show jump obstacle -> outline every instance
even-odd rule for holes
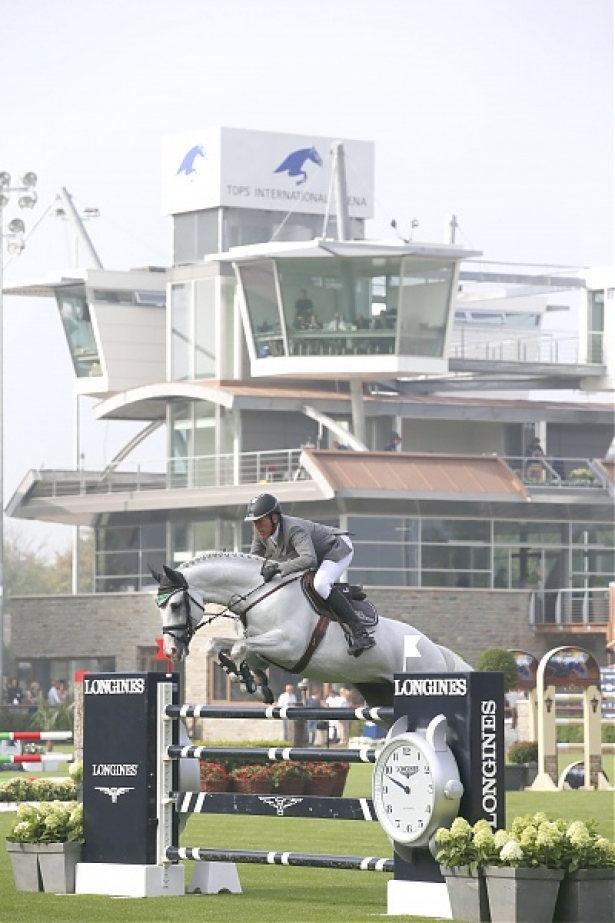
[[[495,828],[504,825],[504,714],[503,675],[498,673],[472,673],[455,675],[463,681],[451,683],[451,674],[398,674],[393,709],[311,709],[299,706],[234,707],[179,704],[177,676],[168,674],[87,674],[84,678],[83,796],[85,845],[76,876],[76,892],[126,896],[172,896],[185,894],[184,868],[177,860],[193,860],[209,870],[234,870],[234,863],[282,865],[395,873],[388,885],[388,913],[406,913],[411,900],[414,912],[429,916],[451,917],[446,887],[428,848],[386,858],[267,851],[263,852],[178,846],[179,814],[216,813],[372,821],[377,817],[370,799],[268,796],[180,792],[179,760],[242,757],[256,763],[281,760],[376,762],[380,751],[364,748],[347,750],[306,748],[224,748],[180,745],[180,718],[192,716],[273,720],[352,719],[403,721],[406,731],[419,731],[441,714],[448,720],[448,742],[456,760],[463,789],[459,813],[473,823],[483,817]],[[211,875],[212,886],[201,891],[240,890],[238,878]]]

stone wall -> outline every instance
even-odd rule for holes
[[[7,613],[10,617],[10,648],[13,659],[50,658],[115,657],[117,671],[135,670],[137,666],[137,648],[152,645],[161,632],[160,618],[154,603],[154,593],[136,593],[90,594],[41,597],[14,597],[7,602]],[[410,623],[435,642],[449,647],[474,665],[481,652],[491,646],[524,649],[540,658],[553,644],[534,634],[529,622],[529,592],[524,590],[419,589],[374,587],[366,589],[381,615]],[[199,660],[208,636],[234,636],[237,627],[230,620],[215,621],[196,636],[192,644],[191,661]],[[206,678],[202,669],[193,677],[188,669],[186,693],[190,692],[192,701],[202,701],[207,692]]]
[[[138,647],[151,647],[162,631],[153,593],[118,593],[89,595],[40,597],[16,597],[9,600],[11,656],[16,659],[50,658],[115,657],[117,671],[138,670]],[[491,646],[524,649],[540,658],[552,645],[535,636],[529,624],[529,593],[525,591],[391,588],[367,588],[368,594],[382,615],[410,623],[436,642],[450,648],[474,665],[482,651]],[[236,623],[220,618],[199,632],[193,640],[185,672],[184,701],[191,703],[207,703],[210,692],[205,647],[211,637],[233,638],[237,629]],[[262,722],[213,719],[187,725],[189,731],[208,739],[240,740],[280,739],[281,727]]]

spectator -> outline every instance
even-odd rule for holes
[[[518,725],[518,702],[524,699],[524,694],[517,690],[510,690],[506,695],[506,703],[511,719],[511,728],[516,730]]]
[[[295,693],[293,685],[289,683],[285,687],[285,691],[278,697],[277,706],[284,707],[297,704],[297,697]],[[283,737],[285,741],[289,740],[288,733],[288,723],[286,719],[283,719]]]
[[[529,444],[526,450],[525,471],[526,476],[539,479],[543,477],[544,473],[544,467],[541,460],[545,458],[545,454],[538,437],[534,437]]]
[[[310,691],[305,705],[309,708],[322,708],[325,704],[322,698],[322,690],[318,687],[313,687]],[[307,721],[307,725],[308,745],[314,745],[316,741],[317,725],[317,719],[311,719]]]
[[[333,449],[340,451],[345,451],[349,450],[349,449],[348,445],[340,443],[338,440],[334,440],[333,443]]]
[[[311,300],[310,300],[306,289],[301,289],[300,296],[295,305],[295,327],[300,329],[304,328],[308,325],[309,319],[314,313],[314,306]]]
[[[391,439],[386,445],[384,450],[389,452],[393,452],[398,451],[398,447],[401,447],[402,440],[400,435],[397,432],[393,431],[391,435]]]
[[[7,700],[9,704],[16,705],[21,705],[24,695],[22,688],[17,677],[12,677],[9,682],[7,690]]]
[[[337,744],[342,740],[344,732],[342,726],[343,722],[339,720],[333,720],[329,722],[329,739],[331,743]],[[338,708],[347,706],[346,698],[342,695],[340,691],[333,691],[326,699],[326,706],[330,708]]]
[[[338,722],[339,726],[340,736],[339,743],[341,747],[348,747],[351,723],[351,720],[342,720]],[[339,696],[341,703],[341,707],[353,708],[352,692],[348,688],[342,687],[339,691]]]
[[[57,680],[53,680],[47,695],[47,701],[48,705],[53,707],[61,705],[61,700],[58,689],[59,683]]]

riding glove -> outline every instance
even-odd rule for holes
[[[261,575],[265,582],[269,582],[275,575],[280,573],[280,568],[278,562],[266,561],[263,565],[261,569]]]

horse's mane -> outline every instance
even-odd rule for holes
[[[261,562],[262,558],[253,554],[241,552],[213,551],[206,551],[189,561],[183,563],[179,565],[178,570],[183,570],[193,566],[215,558],[228,559],[228,558],[237,559],[242,559],[257,563]]]

